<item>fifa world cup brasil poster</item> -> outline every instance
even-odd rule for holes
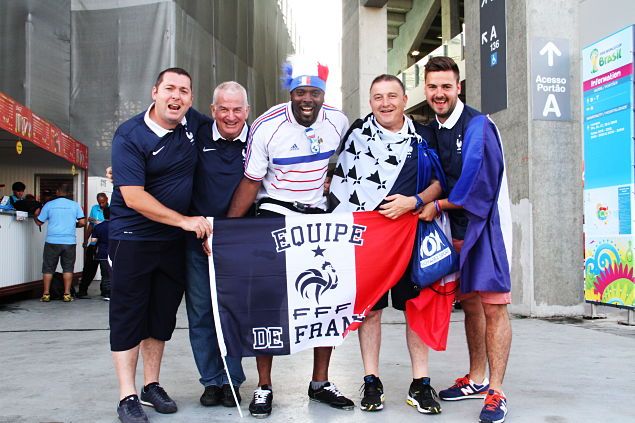
[[[633,218],[635,187],[635,149],[633,143],[633,26],[629,26],[583,49],[582,54],[583,90],[584,192],[584,218],[585,248],[584,287],[585,301],[631,309],[635,309],[634,249]]]

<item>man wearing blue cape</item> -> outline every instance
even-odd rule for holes
[[[510,262],[511,258],[511,218],[501,139],[495,124],[486,116],[461,102],[458,97],[461,90],[458,66],[450,57],[433,57],[425,66],[425,88],[426,100],[437,116],[431,124],[436,134],[436,147],[445,174],[449,194],[447,198],[425,206],[421,217],[428,218],[441,210],[447,210],[450,217],[454,245],[460,253],[461,278],[458,298],[465,313],[465,327],[470,360],[470,371],[466,376],[457,379],[454,385],[439,393],[441,399],[451,401],[473,398],[486,398],[480,416],[480,423],[502,423],[507,413],[507,400],[501,389],[511,343],[511,327],[506,306],[511,302]],[[489,381],[486,375],[486,364],[489,364]]]

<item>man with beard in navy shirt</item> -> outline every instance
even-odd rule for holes
[[[220,84],[214,91],[211,111],[214,122],[207,122],[201,126],[196,135],[198,158],[194,182],[194,190],[190,210],[191,215],[218,217],[225,217],[234,191],[238,185],[243,175],[243,167],[248,131],[247,119],[249,112],[249,107],[246,89],[236,82],[228,81]],[[227,357],[227,364],[231,380],[226,375],[218,346],[212,313],[209,274],[209,261],[201,246],[201,242],[192,234],[187,234],[186,263],[186,301],[189,325],[190,342],[204,392],[200,398],[201,405],[214,406],[221,404],[227,407],[237,406],[229,383],[234,385],[238,401],[241,400],[238,388],[245,379],[240,357]]]
[[[449,57],[433,57],[425,66],[425,90],[426,100],[437,116],[431,124],[436,136],[432,146],[437,150],[447,180],[448,198],[426,204],[421,214],[426,221],[442,210],[447,210],[450,218],[454,247],[461,253],[461,272],[460,291],[457,295],[465,314],[465,328],[470,359],[470,369],[467,375],[456,380],[453,386],[438,393],[442,400],[453,401],[474,398],[486,398],[478,421],[485,423],[502,423],[507,413],[507,400],[502,390],[502,386],[511,344],[511,326],[506,306],[511,302],[510,262],[511,258],[511,214],[500,134],[494,123],[480,112],[462,103],[458,96],[461,91],[458,65]],[[490,380],[485,376],[488,363]]]
[[[211,234],[211,226],[205,218],[186,216],[190,203],[197,155],[194,136],[205,117],[192,108],[192,78],[182,68],[169,68],[160,73],[151,91],[153,102],[146,111],[123,123],[115,133],[112,145],[112,161],[114,185],[111,208],[109,256],[113,267],[110,310],[110,344],[120,389],[120,402],[117,410],[120,420],[125,423],[148,422],[141,404],[152,406],[160,413],[172,413],[177,411],[177,406],[159,384],[160,367],[166,340],[170,339],[176,324],[176,313],[184,292],[184,231],[194,232],[199,239]],[[135,376],[139,350],[142,354],[144,367],[144,385],[139,398],[135,384]]]

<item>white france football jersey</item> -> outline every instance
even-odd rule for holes
[[[248,147],[245,164],[245,176],[251,180],[262,181],[262,186],[257,196],[257,200],[267,197],[281,201],[307,204],[313,207],[326,208],[326,200],[323,195],[323,188],[328,168],[329,159],[336,151],[349,126],[348,119],[341,111],[326,105],[322,106],[317,119],[307,135],[307,128],[297,123],[293,115],[290,102],[271,108],[254,122],[250,130]],[[319,152],[312,150],[309,136],[314,137],[313,143],[319,144]]]

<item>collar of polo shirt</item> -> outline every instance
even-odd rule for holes
[[[243,142],[243,143],[247,141],[248,131],[248,126],[245,122],[244,124],[241,133],[232,141],[238,141]],[[218,130],[217,124],[215,120],[212,126],[212,138],[215,142],[222,139],[224,140],[227,139],[223,137]]]
[[[148,108],[144,116],[144,122],[157,136],[161,138],[174,130],[169,129],[165,129],[155,122],[150,118],[150,110],[154,107],[155,103],[153,102]],[[180,123],[185,126],[187,122],[185,115]]]
[[[447,120],[443,123],[439,122],[438,117],[435,117],[439,126],[439,129],[444,128],[448,129],[452,129],[459,119],[461,115],[464,108],[464,105],[460,99],[457,99],[456,105],[453,111]]]

